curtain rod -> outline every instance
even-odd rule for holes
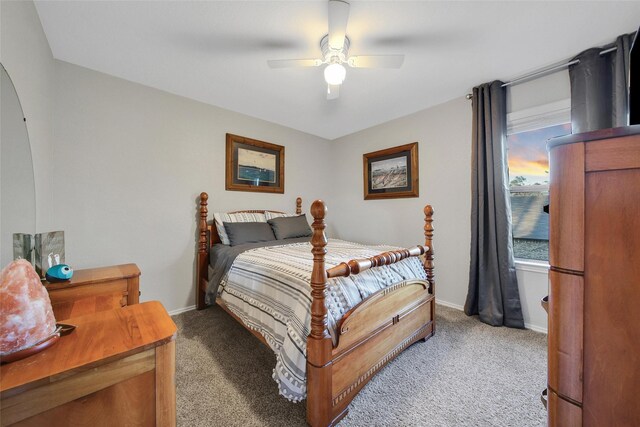
[[[516,78],[508,82],[503,83],[501,87],[506,87],[514,85],[531,79],[540,76],[545,75],[551,72],[566,68],[572,65],[578,64],[580,61],[577,59],[565,63],[557,64],[552,66],[546,67],[536,70],[532,72]],[[600,51],[600,56],[610,53],[617,50],[617,47],[613,47]],[[470,93],[466,95],[466,99],[472,99],[473,95]]]

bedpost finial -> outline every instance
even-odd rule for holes
[[[432,246],[433,230],[433,218],[434,210],[431,205],[426,205],[424,208],[425,219],[424,232],[427,246],[429,246],[431,252]]]
[[[201,202],[206,202],[208,199],[208,194],[206,192],[202,192],[200,195]]]
[[[301,197],[297,197],[296,200],[296,214],[298,215],[302,214],[302,199]]]
[[[319,220],[323,220],[325,217],[327,212],[327,208],[325,204],[322,200],[315,200],[311,206],[311,213],[314,219]]]

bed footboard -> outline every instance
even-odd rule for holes
[[[370,304],[355,308],[339,330],[339,341],[332,353],[332,402],[334,415],[344,413],[349,403],[358,392],[372,377],[378,371],[410,345],[417,341],[431,336],[433,332],[433,313],[432,309],[433,295],[428,290],[428,285],[425,281],[402,282],[389,290],[385,289],[369,298],[375,300]]]
[[[312,242],[314,258],[314,266],[311,283],[312,289],[312,310],[311,331],[307,343],[307,422],[313,426],[325,426],[334,425],[346,414],[350,401],[374,374],[406,348],[418,340],[430,337],[435,331],[435,310],[433,262],[433,232],[432,221],[433,209],[429,206],[425,207],[425,246],[421,246],[383,253],[371,258],[346,262],[325,271],[324,257],[327,240],[324,234],[326,207],[322,201],[315,201],[312,206],[311,212],[314,218]],[[337,343],[334,347],[327,331],[326,308],[325,303],[326,283],[328,278],[357,274],[368,269],[397,262],[408,257],[424,255],[424,264],[427,280],[408,280],[378,291],[347,312],[338,325]]]

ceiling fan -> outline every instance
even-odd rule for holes
[[[328,34],[321,38],[320,45],[323,59],[304,59],[268,60],[267,64],[271,68],[318,67],[325,65],[324,76],[327,86],[327,100],[339,98],[339,89],[346,76],[345,64],[353,68],[400,68],[404,60],[404,55],[367,55],[349,56],[350,41],[346,34],[350,6],[348,2],[343,0],[328,0]]]

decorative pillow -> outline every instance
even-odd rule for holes
[[[292,217],[300,215],[298,214],[281,213],[269,211],[265,211],[265,215],[267,221],[271,219],[285,217]]]
[[[301,237],[307,237],[312,235],[312,231],[307,221],[305,213],[301,215],[292,217],[282,217],[271,219],[267,221],[273,230],[275,236],[278,240]]]
[[[252,243],[276,240],[274,233],[270,225],[265,222],[224,222],[224,226],[226,230],[231,246],[234,246],[246,243]]]
[[[267,220],[263,213],[234,213],[230,214],[224,213],[214,213],[214,221],[222,244],[229,245],[230,243],[224,226],[224,222],[234,223],[237,222],[266,222]]]

